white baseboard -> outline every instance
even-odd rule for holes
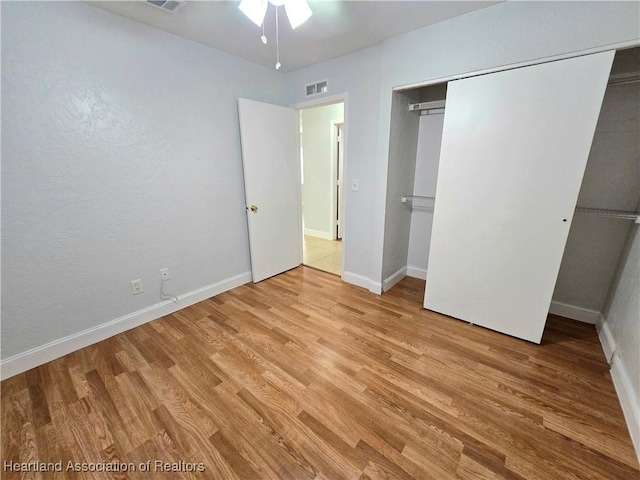
[[[601,315],[598,311],[583,308],[557,301],[552,301],[549,310],[550,313],[582,322],[596,325]]]
[[[640,462],[640,399],[638,399],[630,379],[629,373],[623,360],[616,352],[616,345],[612,334],[606,322],[600,317],[597,326],[598,335],[604,351],[605,355],[611,366],[610,372],[618,398],[620,402],[624,416],[634,447],[637,458]]]
[[[382,286],[384,293],[390,289],[407,275],[407,267],[403,266],[398,270],[394,273],[385,279]]]
[[[367,277],[361,275],[346,271],[344,271],[342,275],[342,280],[348,283],[367,289],[369,289],[370,283],[370,279]]]
[[[304,235],[323,239],[328,240],[334,240],[331,233],[305,228],[304,231]]]
[[[411,266],[407,266],[407,273],[406,271],[407,276],[424,280],[426,280],[427,272],[427,270],[419,267]]]
[[[201,301],[252,281],[251,272],[246,272],[178,296],[178,304],[168,300],[77,333],[53,341],[43,345],[12,356],[0,361],[0,378],[3,380],[103,340],[148,322],[154,320]]]
[[[342,272],[342,280],[355,286],[365,288],[371,292],[376,293],[379,295],[383,292],[381,291],[377,292],[374,290],[372,290],[372,285],[375,290],[375,285],[370,278],[360,274],[351,272]]]
[[[601,314],[600,317],[596,325],[597,333],[607,361],[610,365],[616,347],[614,339],[609,328],[605,323],[604,319]]]
[[[345,271],[342,275],[342,280],[348,283],[367,289],[371,292],[380,295],[382,292],[382,287],[381,283],[372,281],[369,277],[366,277],[362,275],[351,272]]]
[[[636,396],[632,386],[628,371],[618,355],[614,354],[612,367],[610,371],[613,381],[623,412],[638,460],[640,461],[640,433],[639,400]]]

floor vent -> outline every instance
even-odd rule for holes
[[[169,13],[175,13],[186,5],[186,1],[182,0],[146,0],[146,3],[162,10]]]

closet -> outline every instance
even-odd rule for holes
[[[553,297],[556,304],[594,312],[601,311],[623,245],[637,207],[640,182],[638,175],[637,131],[621,129],[615,122],[631,125],[634,103],[621,113],[612,82],[606,90],[615,52],[606,52],[452,81],[447,84],[393,93],[383,264],[383,288],[388,289],[405,274],[427,278],[424,307],[465,321],[539,343]],[[614,160],[597,149],[608,146],[618,154],[622,142],[623,158]],[[637,59],[637,48],[618,56]],[[422,103],[420,111],[411,111],[408,106]],[[446,96],[445,116],[439,107]],[[617,215],[625,220],[615,219],[613,210],[625,210]]]

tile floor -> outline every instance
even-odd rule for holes
[[[334,241],[322,239],[305,235],[303,238],[303,264],[332,274],[341,275],[342,243],[339,241]]]

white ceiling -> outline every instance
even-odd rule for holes
[[[281,72],[292,71],[377,44],[385,39],[498,3],[494,1],[386,1],[380,0],[360,1],[308,0],[314,16],[293,32],[282,10],[279,15]],[[261,30],[238,10],[239,1],[188,1],[186,6],[173,15],[148,5],[143,1],[91,1],[86,3],[140,22],[269,67],[275,66],[275,18],[274,7],[270,4],[265,21],[266,35],[269,40],[266,46],[260,42]]]

